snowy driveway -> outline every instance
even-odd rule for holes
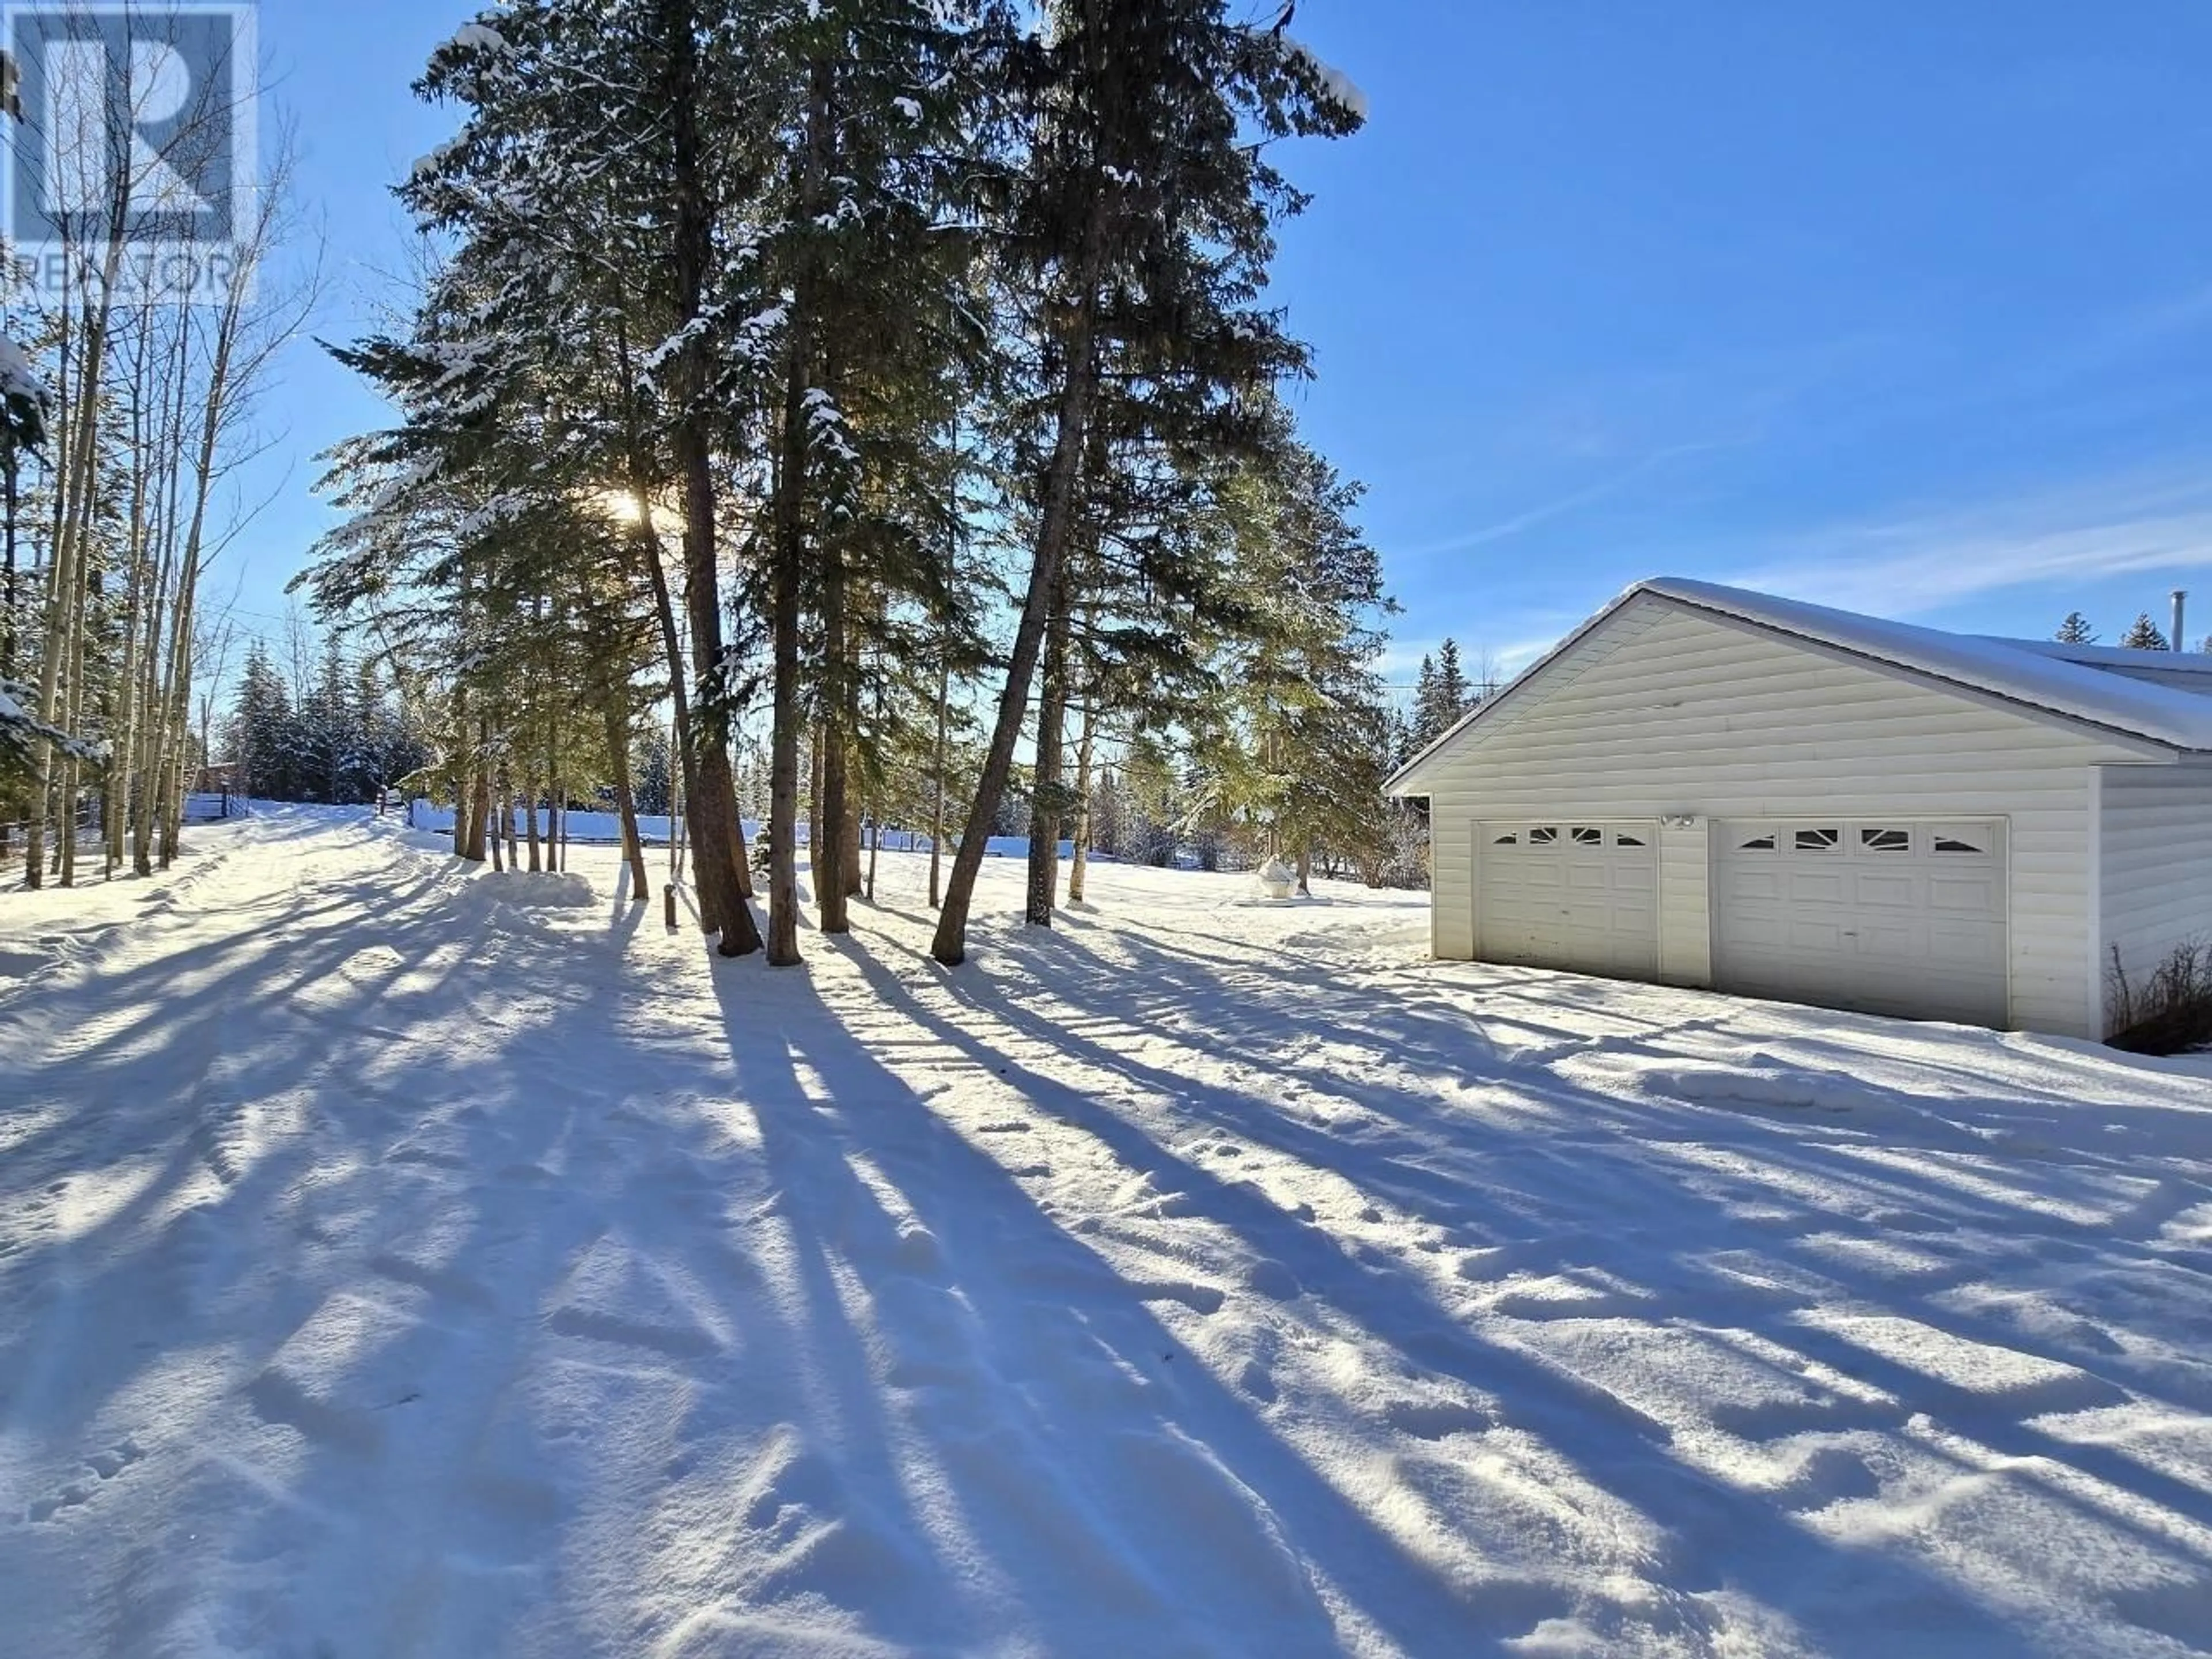
[[[0,1651],[26,1656],[753,1655],[2158,1655],[2212,1646],[2212,1081],[2083,1047],[1419,959],[1421,901],[1332,888],[1328,902],[1269,908],[1230,878],[1103,869],[1091,908],[1046,939],[988,925],[972,966],[948,977],[927,962],[921,860],[885,858],[884,902],[798,975],[719,963],[612,898],[614,860],[579,849],[579,878],[470,876],[404,831],[298,811],[210,831],[174,879],[96,892],[80,920],[60,896],[0,896]],[[978,908],[1012,908],[1019,871],[994,866]]]

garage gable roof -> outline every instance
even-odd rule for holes
[[[1498,696],[1475,708],[1395,773],[1386,787],[1392,794],[1419,794],[1419,774],[1474,727],[1510,717],[1523,690],[1620,610],[1645,595],[1747,623],[1772,633],[1838,650],[1915,678],[2023,705],[2027,709],[2180,751],[2212,751],[2212,673],[2206,676],[2203,692],[2131,677],[2124,668],[2166,666],[2155,653],[2089,651],[2042,642],[1959,635],[1690,579],[1664,577],[1637,583],[1528,668]]]

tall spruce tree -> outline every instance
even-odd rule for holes
[[[1413,748],[1417,753],[1450,729],[1474,705],[1476,698],[1465,676],[1456,641],[1447,637],[1432,658],[1425,655],[1417,683],[1412,719]]]
[[[1476,700],[1462,667],[1459,648],[1455,640],[1447,636],[1438,649],[1437,666],[1437,695],[1439,712],[1446,727],[1456,722]]]
[[[1163,406],[1182,425],[1249,417],[1248,398],[1304,367],[1304,351],[1283,332],[1279,314],[1257,303],[1273,250],[1273,226],[1304,202],[1267,160],[1265,141],[1296,134],[1341,135],[1357,130],[1363,114],[1322,67],[1285,35],[1233,22],[1224,0],[1047,0],[1041,33],[1024,38],[1012,76],[1024,118],[1026,165],[1004,204],[1007,229],[996,251],[1014,288],[1031,299],[1021,313],[1033,356],[1045,460],[1034,490],[1033,532],[1020,611],[982,770],[931,949],[948,966],[965,959],[967,922],[987,837],[1005,793],[1046,637],[1073,599],[1064,579],[1106,366],[1158,391]],[[1041,884],[1032,868],[1030,920]],[[1032,845],[1033,861],[1054,851]]]
[[[1390,762],[1390,718],[1374,665],[1382,642],[1379,623],[1391,607],[1384,593],[1379,557],[1351,520],[1360,492],[1295,437],[1284,414],[1264,459],[1249,469],[1249,510],[1237,515],[1237,570],[1257,588],[1246,624],[1221,653],[1215,672],[1221,688],[1200,721],[1201,770],[1212,775],[1213,801],[1256,832],[1261,853],[1293,860],[1304,888],[1318,851],[1373,868],[1381,863],[1387,837],[1382,788]]]
[[[251,795],[274,799],[300,799],[305,781],[300,765],[301,748],[298,724],[286,683],[258,639],[249,648],[234,696],[228,743],[228,753],[241,771],[243,789]]]

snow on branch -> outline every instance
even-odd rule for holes
[[[43,405],[49,397],[45,381],[38,373],[27,351],[14,338],[0,333],[0,396],[13,398],[21,397]]]
[[[0,333],[0,410],[4,410],[4,422],[9,440],[15,446],[36,450],[43,447],[47,420],[52,408],[52,393],[27,350],[11,337]]]
[[[1369,114],[1368,100],[1361,88],[1345,73],[1327,62],[1300,40],[1285,35],[1282,42],[1291,58],[1304,65],[1318,82],[1328,96],[1364,124]]]
[[[0,679],[0,749],[20,759],[29,759],[36,743],[41,739],[58,747],[65,754],[96,763],[106,758],[106,744],[77,738],[31,714],[22,701],[34,696],[30,688],[12,680]]]

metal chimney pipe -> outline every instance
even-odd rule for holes
[[[2172,591],[2172,633],[2170,643],[2171,650],[2177,653],[2185,651],[2184,635],[2185,606],[2187,595],[2185,590],[2177,588]]]

